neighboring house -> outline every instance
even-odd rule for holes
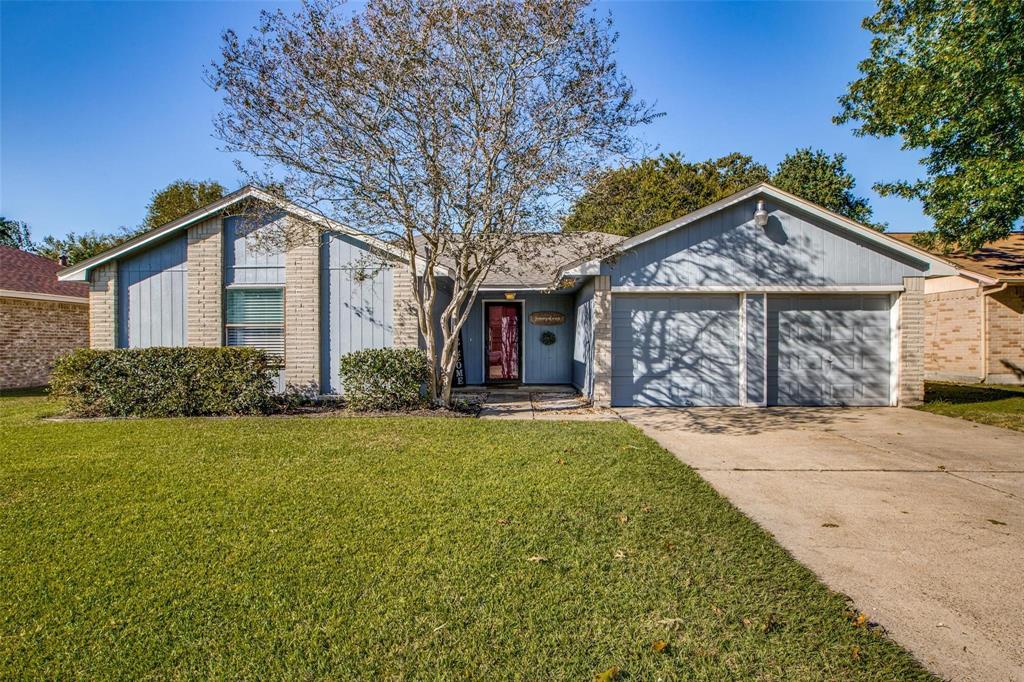
[[[54,359],[68,352],[88,345],[88,288],[84,283],[58,281],[57,275],[60,265],[46,258],[10,247],[0,246],[0,389],[46,386]]]
[[[570,259],[558,245],[569,238],[552,237],[551,261],[504,268],[487,279],[461,335],[467,384],[573,384],[600,405],[885,405],[918,403],[923,396],[924,278],[956,274],[947,262],[763,183],[642,234],[616,243],[599,259]],[[162,345],[255,345],[283,355],[285,381],[327,393],[338,393],[337,360],[345,352],[367,347],[420,345],[411,299],[408,265],[367,271],[357,265],[368,252],[395,252],[390,245],[290,206],[284,212],[318,223],[326,232],[315,242],[270,254],[249,244],[255,231],[230,214],[237,203],[268,196],[249,186],[183,218],[61,272],[61,279],[89,281],[91,304],[91,344],[98,348]]]
[[[926,327],[925,370],[927,379],[995,383],[1024,383],[1024,233],[1017,232],[1004,239],[991,243],[971,254],[955,252],[941,256],[958,269],[954,275],[927,280],[925,290]],[[892,236],[909,243],[914,233],[900,233]]]

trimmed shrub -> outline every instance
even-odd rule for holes
[[[248,348],[152,347],[154,348],[104,350],[80,349],[60,358],[55,364],[51,378],[51,394],[66,400],[72,413],[87,416],[143,416],[148,417],[259,414],[270,412],[274,405],[274,375],[279,368],[263,350]]]
[[[415,349],[379,348],[356,351],[342,356],[339,371],[345,398],[349,406],[355,410],[401,410],[423,405],[422,387],[429,380],[430,370],[425,352]]]

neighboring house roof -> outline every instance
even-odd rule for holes
[[[278,198],[257,187],[248,185],[179,219],[153,229],[84,261],[62,270],[58,274],[59,280],[87,280],[89,271],[100,265],[138,250],[220,212],[239,202],[249,199],[255,199],[276,207],[301,219],[320,226],[328,230],[353,236],[384,253],[400,258],[405,257],[402,250],[382,240],[324,217],[314,212]]]
[[[628,250],[715,213],[735,204],[759,197],[767,197],[780,204],[803,211],[822,220],[843,231],[854,234],[867,241],[920,262],[928,266],[928,276],[955,275],[955,269],[947,262],[922,249],[887,235],[776,187],[763,181],[676,219],[619,242],[613,248],[609,257]],[[587,275],[598,274],[601,259],[589,259],[570,264],[561,270],[559,275]]]
[[[88,284],[58,281],[57,272],[61,269],[59,264],[47,258],[10,247],[0,246],[0,295],[32,294],[31,298],[49,298],[59,300],[65,298],[88,300]]]
[[[947,254],[941,253],[934,254],[953,264],[958,268],[998,282],[1005,281],[1024,281],[1024,232],[1015,232],[1005,239],[994,241],[969,254],[959,251],[954,251]],[[916,233],[890,233],[890,236],[905,243],[910,243]]]

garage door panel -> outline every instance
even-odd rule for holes
[[[816,296],[769,297],[768,308],[769,404],[785,405],[889,405],[890,348],[889,296],[829,295]]]
[[[613,326],[612,397],[615,405],[738,405],[739,339],[738,297],[732,295],[706,296],[681,296],[618,296],[613,299],[612,310]]]

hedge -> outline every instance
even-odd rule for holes
[[[274,408],[274,375],[278,368],[264,351],[250,348],[153,347],[155,348],[103,350],[81,349],[64,356],[56,362],[51,377],[51,395],[65,399],[72,413],[85,416],[142,416],[146,417],[248,414],[265,414]]]
[[[346,402],[353,410],[399,410],[420,406],[423,402],[423,385],[429,380],[430,370],[425,352],[416,349],[379,348],[362,350],[346,354],[341,357],[339,373]]]

